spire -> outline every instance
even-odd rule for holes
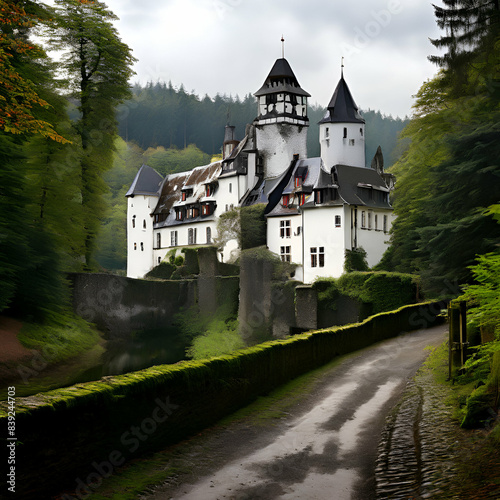
[[[284,60],[284,44],[285,40],[283,36],[283,34],[281,38],[282,46],[282,57]]]
[[[344,58],[342,55],[341,60],[341,79],[343,79],[343,74],[344,62]]]
[[[343,76],[343,59],[342,57],[341,77],[328,106],[327,111],[324,117],[319,123],[365,123],[365,121],[358,111],[358,108],[346,83]]]

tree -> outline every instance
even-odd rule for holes
[[[56,13],[51,31],[51,48],[64,51],[61,68],[66,73],[69,88],[78,102],[79,118],[75,126],[81,142],[82,154],[80,161],[81,191],[81,202],[83,210],[83,223],[85,234],[85,258],[86,268],[90,269],[94,245],[99,227],[99,219],[105,208],[103,197],[106,187],[101,174],[112,166],[114,138],[117,132],[115,113],[116,106],[131,96],[128,80],[133,74],[131,67],[135,60],[132,56],[129,47],[122,42],[112,24],[116,17],[103,3],[96,0],[56,0]]]
[[[438,26],[447,33],[438,39],[430,40],[436,48],[446,48],[447,52],[442,56],[429,56],[430,60],[446,70],[446,77],[453,86],[453,93],[460,95],[471,82],[474,86],[474,80],[470,78],[470,67],[477,63],[479,59],[487,60],[498,51],[500,13],[499,0],[483,0],[479,1],[461,0],[443,0],[444,7],[434,6],[435,14]]]
[[[28,35],[31,29],[38,22],[45,11],[31,1],[0,0],[0,130],[13,134],[40,134],[53,140],[67,142],[64,138],[56,132],[50,123],[35,116],[36,110],[49,107],[49,103],[39,96],[37,83],[25,73],[35,61],[46,59],[46,55],[40,46],[29,40]]]
[[[448,30],[447,36],[440,39],[438,46],[446,46],[449,50],[445,57],[432,59],[444,66],[437,77],[422,86],[417,96],[414,116],[402,135],[410,142],[401,159],[395,165],[393,171],[397,178],[393,207],[398,217],[393,226],[390,253],[383,259],[387,268],[407,272],[418,272],[422,275],[424,289],[439,294],[450,287],[450,283],[466,283],[472,280],[469,267],[474,261],[476,255],[493,251],[500,235],[500,231],[487,211],[488,206],[498,202],[497,187],[500,175],[500,108],[499,104],[500,62],[498,23],[498,5],[493,2],[485,2],[486,11],[474,9],[476,3],[444,1],[448,8],[443,11],[438,10],[438,23]],[[458,290],[455,284],[450,291],[455,295]]]

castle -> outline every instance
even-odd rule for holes
[[[365,165],[365,121],[360,114],[342,74],[323,118],[319,124],[320,158],[308,158],[306,144],[308,126],[307,101],[310,96],[300,85],[287,60],[283,57],[275,62],[262,87],[255,94],[259,113],[240,142],[234,138],[234,127],[226,126],[221,160],[164,178],[149,166],[143,165],[137,174],[128,192],[127,233],[127,276],[140,279],[163,260],[168,252],[188,246],[212,245],[217,234],[217,220],[221,214],[231,209],[261,203],[266,204],[267,247],[283,260],[297,264],[295,279],[309,284],[319,277],[337,277],[342,274],[346,250],[362,248],[366,251],[368,266],[378,264],[388,244],[388,234],[394,217],[388,196],[394,185],[393,175],[383,172],[383,158],[379,147],[369,169]],[[221,260],[229,261],[237,254],[238,244],[236,239],[227,242],[219,255]]]

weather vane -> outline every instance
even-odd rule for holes
[[[284,58],[284,44],[285,40],[283,36],[283,34],[281,38],[282,46],[282,58]]]

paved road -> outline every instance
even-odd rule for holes
[[[188,459],[195,473],[159,487],[153,495],[144,498],[159,500],[173,499],[198,500],[233,499],[238,500],[257,499],[262,500],[275,499],[370,500],[376,498],[374,474],[378,443],[386,417],[401,395],[408,381],[412,377],[427,355],[426,346],[441,344],[445,338],[446,326],[440,326],[403,335],[351,355],[326,373],[313,389],[289,415],[272,428],[258,428],[249,424],[244,429],[225,428],[206,446],[200,444],[200,452],[189,455]]]

